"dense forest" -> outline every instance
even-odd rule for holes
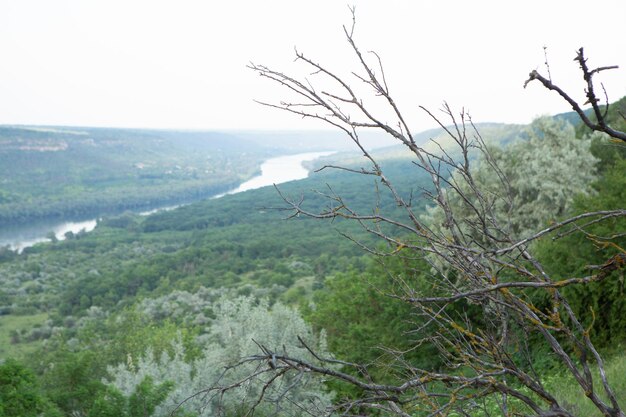
[[[339,359],[333,369],[351,371],[343,363],[360,363],[375,380],[391,385],[405,378],[393,352],[404,352],[403,359],[422,369],[445,369],[449,364],[433,345],[415,344],[414,330],[424,324],[408,304],[393,296],[405,281],[434,294],[429,260],[405,255],[402,247],[411,245],[407,231],[392,224],[404,211],[378,177],[358,174],[368,161],[353,155],[342,162],[351,170],[324,170],[301,181],[256,190],[205,201],[143,217],[128,212],[101,218],[94,232],[71,234],[67,240],[37,245],[18,254],[5,248],[0,250],[0,416],[181,416],[244,415],[259,395],[262,383],[236,384],[256,369],[253,361],[225,374],[224,369],[264,347],[314,361],[319,354]],[[1,221],[78,212],[102,205],[125,208],[162,198],[165,185],[172,192],[167,198],[214,191],[242,180],[239,173],[252,174],[267,151],[246,141],[244,154],[228,147],[228,137],[206,141],[189,134],[186,151],[156,132],[136,132],[153,152],[151,159],[137,159],[138,149],[127,149],[114,130],[74,129],[40,130],[6,127],[0,130]],[[483,125],[493,157],[502,167],[515,199],[515,211],[507,210],[511,230],[522,236],[575,214],[596,210],[622,209],[626,198],[626,152],[578,123],[573,127],[564,116],[545,117],[527,126]],[[626,329],[623,269],[615,268],[605,280],[563,289],[594,343],[607,358],[607,372],[622,402],[626,398],[624,340]],[[589,265],[600,265],[626,245],[623,233],[602,247],[594,237],[612,235],[626,226],[623,217],[589,225],[588,234],[570,233],[555,241],[549,235],[533,243],[533,249],[553,277],[583,276]],[[305,373],[283,382],[289,401],[264,401],[256,405],[256,415],[319,415],[333,405],[362,395],[358,387]],[[419,218],[435,230],[445,222],[426,197],[432,189],[431,179],[395,147],[377,153],[384,174]],[[589,416],[596,415],[553,353],[532,337],[525,352],[530,355],[542,382],[572,414]],[[393,221],[375,225],[373,234],[347,215],[328,221],[302,216],[290,216],[289,201],[312,213],[335,213],[347,206],[356,213],[375,213]],[[204,156],[177,170],[178,156],[196,146],[207,146],[212,162],[210,174]],[[470,156],[476,163],[476,179],[489,189],[496,190],[481,155]],[[611,106],[610,121],[615,128],[624,130],[625,98]],[[477,304],[464,303],[457,307],[468,322],[486,320]],[[130,184],[140,184],[146,195],[132,194],[133,201],[118,198]],[[526,297],[536,306],[549,305],[543,292],[529,292]],[[497,400],[489,400],[466,415],[485,415],[477,410],[498,409]],[[205,390],[218,382],[235,387],[216,396]],[[102,181],[113,186],[109,194],[95,197]],[[526,413],[523,402],[513,399],[511,413]],[[376,238],[377,233],[395,237],[397,247]],[[466,208],[463,201],[449,200],[461,214]],[[412,416],[433,415],[417,409],[406,410]],[[280,388],[271,395],[282,398]],[[373,252],[397,255],[379,257]],[[101,164],[114,168],[105,172]]]

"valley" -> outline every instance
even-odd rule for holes
[[[27,0],[0,3],[0,417],[626,417],[626,106],[625,1],[569,2],[359,1],[349,4],[333,1],[135,1]]]
[[[97,218],[64,219],[60,221],[43,221],[0,227],[0,246],[6,246],[11,250],[20,251],[35,244],[52,240],[64,240],[67,233],[74,234],[89,232],[95,228],[98,220],[107,217],[119,215],[123,212],[99,212]],[[309,173],[303,166],[304,162],[334,153],[326,152],[304,153],[272,158],[260,164],[260,174],[244,182],[238,186],[224,193],[209,196],[209,198],[219,198],[223,196],[266,186],[305,178]],[[170,210],[194,202],[194,200],[184,200],[172,205],[172,201],[166,205],[159,205],[151,207],[142,207],[141,211],[127,210],[130,212],[144,216],[165,210]]]

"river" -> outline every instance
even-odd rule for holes
[[[0,247],[8,245],[10,249],[20,252],[24,249],[38,243],[49,241],[53,232],[56,239],[63,240],[67,232],[78,233],[82,231],[89,232],[97,226],[97,219],[80,220],[52,221],[41,221],[19,226],[7,227],[0,230]],[[243,183],[238,187],[226,193],[216,195],[210,198],[220,198],[226,195],[238,193],[267,186],[306,178],[310,172],[303,166],[304,162],[311,161],[323,156],[332,155],[335,151],[311,152],[277,157],[266,160],[261,166],[261,174]],[[181,205],[174,206],[170,205],[155,207],[150,210],[139,212],[140,215],[149,215],[158,211],[175,209]]]

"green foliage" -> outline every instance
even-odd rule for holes
[[[87,415],[87,417],[122,417],[126,416],[128,399],[123,396],[118,390],[113,387],[108,386],[98,392],[98,393],[93,402]]]
[[[608,113],[605,118],[606,123],[614,129],[620,131],[626,131],[626,119],[622,116],[626,114],[626,96],[625,96],[615,102],[610,104]],[[578,137],[582,137],[590,134],[593,132],[583,123],[581,122],[577,124],[576,132]],[[590,119],[594,122],[598,119],[590,108],[587,113]],[[602,111],[606,110],[605,106],[601,106]]]
[[[78,414],[83,415],[90,409],[94,398],[104,387],[98,378],[104,374],[102,364],[95,352],[87,350],[80,352],[70,352],[62,350],[57,352],[52,363],[48,363],[42,378],[42,384],[48,397],[67,415]]]
[[[556,278],[565,278],[590,275],[599,271],[589,269],[593,264],[600,267],[626,248],[626,237],[620,231],[626,230],[626,220],[622,218],[614,218],[586,227],[587,235],[580,233],[573,233],[557,240],[545,239],[538,244],[537,253],[549,272]],[[626,333],[626,297],[624,297],[624,269],[622,265],[601,281],[582,286],[571,286],[563,290],[576,313],[587,326],[591,326],[592,337],[598,343],[605,346],[614,341],[621,341]],[[579,197],[574,204],[574,214],[603,210],[623,209],[626,201],[626,160],[619,160],[594,184],[594,194]]]
[[[575,416],[596,417],[601,417],[601,415],[591,401],[587,398],[579,385],[570,376],[561,374],[555,374],[553,375],[546,375],[544,383],[555,395],[558,401],[569,411]],[[614,352],[619,352],[605,361],[605,365],[606,377],[614,391],[621,407],[626,407],[626,377],[626,355],[624,355],[622,344],[614,347]],[[596,390],[604,401],[608,401],[607,400],[599,385]],[[594,380],[600,381],[600,373],[594,370],[593,373]]]
[[[546,117],[534,120],[527,132],[528,140],[517,141],[503,149],[491,149],[491,157],[501,172],[496,171],[490,162],[483,158],[472,173],[474,182],[488,202],[479,204],[471,191],[470,183],[459,175],[453,174],[452,180],[466,196],[476,201],[464,201],[458,193],[448,193],[449,204],[456,218],[461,219],[463,232],[479,241],[483,231],[476,228],[476,213],[469,202],[482,211],[493,210],[493,215],[485,215],[495,223],[486,225],[491,234],[502,235],[496,230],[495,224],[514,238],[523,238],[570,212],[575,196],[580,193],[590,193],[590,183],[595,179],[595,161],[589,150],[589,142],[575,139],[574,127],[565,122]],[[445,233],[443,209],[435,206],[422,218],[436,229]]]
[[[33,328],[40,328],[45,325],[48,318],[48,313],[40,313],[33,315],[22,315],[18,316],[10,315],[6,315],[0,316],[0,357],[12,357],[21,359],[26,354],[30,353],[39,347],[41,343],[39,339],[29,338]]]
[[[124,397],[120,391],[111,386],[105,387],[97,393],[88,411],[85,415],[88,417],[150,417],[153,413],[155,409],[166,397],[173,385],[169,382],[164,382],[160,384],[155,384],[151,377],[146,377],[136,388],[136,389],[128,398]]]
[[[257,287],[287,287],[315,272],[310,268],[290,268],[292,264],[316,265],[327,273],[343,269],[362,254],[357,246],[339,236],[338,231],[351,235],[365,243],[373,244],[374,239],[366,234],[355,224],[340,221],[330,224],[302,218],[285,221],[282,213],[267,208],[284,204],[274,189],[268,188],[201,202],[168,212],[158,213],[143,219],[126,214],[101,221],[96,230],[78,238],[29,248],[21,255],[0,264],[0,282],[4,292],[12,299],[11,312],[56,311],[63,315],[81,315],[92,306],[109,309],[118,307],[120,301],[166,293],[174,289],[193,290],[199,287],[241,287],[251,284]],[[334,191],[345,196],[345,201],[357,210],[365,212],[378,202],[379,210],[392,218],[398,210],[389,197],[372,189],[371,193],[358,191],[371,188],[371,179],[335,172],[295,184],[285,184],[282,190],[297,199],[303,188],[325,190],[326,182],[333,183]],[[423,176],[404,175],[414,169],[407,161],[386,161],[391,177],[407,199],[427,182]],[[304,201],[311,210],[323,209],[329,202],[316,195]],[[414,210],[419,213],[425,203],[420,200],[415,202]],[[323,258],[329,247],[333,247],[333,256]]]
[[[577,137],[586,137],[591,138],[591,150],[593,154],[599,161],[597,165],[598,171],[602,173],[609,169],[619,161],[626,158],[626,145],[621,141],[611,139],[608,135],[597,132],[592,132],[584,123],[580,123],[576,128]],[[618,131],[626,131],[626,118],[623,117],[626,113],[626,96],[616,102],[611,104],[605,118],[605,120],[609,126]],[[595,115],[590,112],[590,120],[595,121]],[[602,106],[603,112],[606,107]]]
[[[392,297],[399,289],[392,272],[386,271],[377,264],[372,264],[365,272],[351,271],[336,274],[326,279],[323,288],[314,293],[314,306],[308,310],[307,317],[318,329],[324,329],[327,335],[329,348],[339,359],[355,363],[363,364],[378,381],[391,383],[398,382],[393,370],[394,357],[390,352],[406,352],[414,348],[410,331],[415,328],[411,318],[411,305]],[[339,397],[352,397],[358,394],[358,390],[349,385],[331,381],[331,387],[338,392]],[[428,362],[427,358],[436,359],[436,356],[424,356],[424,351],[419,349],[411,353],[411,358],[423,363]]]
[[[42,393],[35,376],[28,368],[13,359],[9,359],[0,364],[0,417],[37,417],[41,416],[48,417],[58,417],[62,415],[48,400]]]
[[[67,415],[113,415],[130,417],[150,415],[136,410],[155,408],[158,402],[162,401],[169,386],[162,381],[140,381],[136,391],[131,392],[126,398],[101,382],[107,375],[105,366],[143,353],[146,349],[165,354],[172,349],[172,344],[175,340],[187,347],[187,351],[190,359],[199,352],[189,329],[181,329],[167,320],[157,322],[134,310],[128,309],[108,318],[95,311],[91,311],[89,316],[81,318],[74,326],[74,337],[68,340],[63,339],[70,336],[69,330],[48,340],[44,348],[30,358],[41,374],[42,387],[47,397],[53,402]]]
[[[222,298],[213,305],[213,317],[208,333],[197,340],[202,346],[202,354],[194,360],[188,360],[186,349],[179,339],[172,344],[172,353],[157,355],[150,348],[141,356],[129,355],[125,361],[109,368],[110,384],[120,390],[131,402],[133,392],[140,392],[141,385],[148,378],[157,381],[171,381],[172,387],[161,405],[155,408],[153,416],[167,416],[185,400],[184,408],[201,416],[213,416],[223,407],[227,415],[236,415],[256,401],[263,384],[272,374],[257,376],[247,383],[222,395],[196,395],[216,384],[231,384],[253,373],[258,365],[248,362],[236,366],[225,372],[226,367],[236,365],[241,359],[259,352],[255,340],[276,352],[284,352],[304,358],[312,359],[310,353],[298,343],[298,336],[302,337],[308,344],[322,355],[327,355],[323,338],[317,337],[296,311],[277,303],[270,308],[266,301],[257,301],[250,297],[240,297],[235,299]],[[258,410],[258,415],[270,415],[277,405],[284,415],[303,415],[320,410],[328,405],[331,397],[325,391],[321,382],[309,375],[299,375],[302,384],[288,391],[279,405],[264,400]],[[284,375],[277,387],[287,387],[293,384],[293,376]],[[266,393],[267,399],[281,395],[281,388],[271,388]]]
[[[445,367],[445,361],[438,348],[433,344],[422,342],[440,330],[429,325],[430,320],[416,313],[415,307],[407,298],[421,295],[436,296],[437,292],[432,283],[429,264],[422,259],[411,257],[409,251],[400,250],[396,256],[371,261],[364,272],[352,271],[336,274],[326,279],[323,288],[315,293],[313,306],[307,311],[307,318],[318,328],[323,328],[326,332],[330,349],[340,359],[364,365],[368,372],[378,383],[400,384],[406,380],[405,364],[421,369],[438,370]],[[482,320],[483,311],[476,306],[460,301],[446,308],[445,313],[452,317],[470,317],[477,324]],[[331,381],[330,386],[337,392],[339,397],[355,397],[362,394],[352,386]]]
[[[403,293],[399,277],[411,280],[413,282],[425,279],[419,271],[411,272],[406,264],[390,261],[382,265],[373,262],[365,272],[351,271],[336,274],[326,279],[323,288],[315,293],[313,307],[308,313],[308,318],[317,328],[326,330],[330,349],[342,359],[364,364],[371,364],[376,367],[381,367],[378,372],[386,373],[385,364],[385,349],[405,351],[413,347],[410,331],[415,328],[411,304],[393,297]],[[420,264],[421,269],[428,270],[426,266]],[[415,359],[423,354],[415,354]]]
[[[608,139],[607,135],[601,134],[596,132],[590,135],[592,141],[591,144],[591,150],[595,157],[599,160],[597,164],[599,173],[603,173],[608,170],[621,160],[626,159],[626,145],[622,143],[616,142]]]
[[[136,388],[135,392],[128,398],[128,415],[134,417],[148,417],[152,416],[157,406],[166,399],[173,386],[173,383],[166,381],[158,385],[157,386],[148,375]]]

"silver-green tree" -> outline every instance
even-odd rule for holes
[[[590,152],[590,140],[577,139],[572,125],[565,121],[545,116],[537,119],[526,130],[526,138],[521,138],[504,148],[494,146],[488,148],[488,157],[477,158],[471,169],[473,184],[459,172],[454,172],[449,180],[452,185],[445,191],[450,211],[455,218],[463,219],[459,232],[474,237],[477,246],[486,242],[485,226],[479,220],[484,217],[483,212],[474,210],[479,206],[476,199],[466,200],[466,196],[472,195],[469,191],[473,185],[481,190],[482,196],[498,224],[503,226],[502,232],[493,229],[494,234],[515,239],[524,238],[562,218],[570,212],[574,198],[578,194],[592,193],[591,185],[596,178],[596,159]],[[445,232],[445,211],[438,205],[434,205],[422,219],[434,231]]]
[[[314,374],[305,372],[275,372],[272,366],[277,367],[276,359],[271,357],[265,362],[260,363],[246,358],[254,357],[259,348],[282,355],[291,355],[312,360],[313,356],[298,340],[304,341],[317,351],[327,354],[323,336],[315,335],[296,311],[279,303],[270,306],[267,301],[258,301],[251,297],[242,297],[231,299],[223,297],[213,307],[214,317],[210,324],[206,337],[202,337],[202,353],[200,358],[190,361],[186,359],[186,352],[180,340],[173,344],[172,354],[165,352],[158,357],[150,350],[138,358],[129,357],[127,361],[108,369],[111,376],[109,383],[118,389],[126,396],[132,395],[146,378],[161,382],[171,382],[173,387],[152,415],[158,417],[183,414],[183,410],[199,416],[242,415],[254,411],[256,415],[323,415],[330,406],[332,396]]]

